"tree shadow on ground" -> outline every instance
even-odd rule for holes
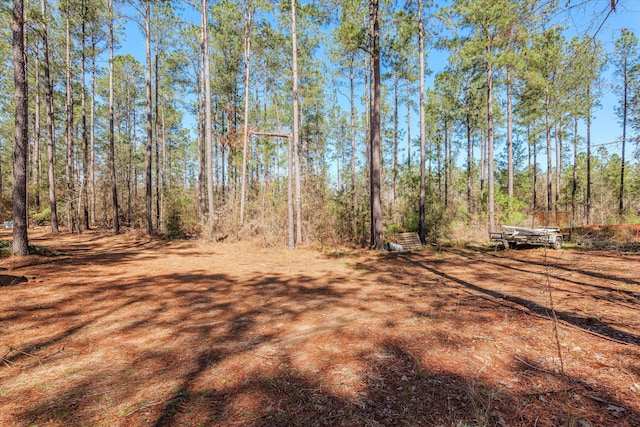
[[[425,320],[452,321],[440,308],[451,304],[448,286],[454,284],[495,299],[502,299],[502,295],[439,272],[425,263],[416,264],[435,278],[427,293],[425,283],[401,272],[393,262],[381,263],[377,257],[353,267],[357,271],[362,266],[363,278],[382,285],[374,287],[364,280],[348,286],[344,275],[269,274],[238,277],[203,270],[168,274],[147,273],[126,279],[107,278],[99,282],[68,281],[54,287],[43,283],[40,299],[19,301],[6,316],[26,332],[39,327],[43,330],[26,338],[22,346],[40,357],[54,343],[67,346],[67,350],[37,363],[25,363],[28,356],[16,354],[11,363],[19,367],[0,371],[4,382],[25,392],[31,400],[7,390],[5,401],[13,400],[17,408],[9,418],[17,425],[145,425],[166,426],[182,425],[307,426],[373,426],[554,425],[608,425],[633,426],[640,413],[583,379],[561,375],[536,360],[517,358],[512,370],[531,384],[529,392],[511,390],[510,378],[504,378],[504,385],[484,381],[480,376],[445,368],[430,361],[429,352],[447,358],[447,349],[466,345],[457,336],[427,325],[409,334],[399,334],[397,324],[422,321],[414,298],[439,298],[422,311]],[[90,273],[92,262],[117,263],[107,253],[92,256],[79,254],[74,267]],[[457,319],[456,328],[477,327],[484,319],[480,316]],[[401,315],[388,309],[407,306]],[[126,254],[125,261],[137,255]]]

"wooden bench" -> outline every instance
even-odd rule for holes
[[[407,232],[405,233],[399,233],[395,235],[396,243],[402,246],[402,250],[412,250],[421,249],[423,246],[420,240],[418,232]]]

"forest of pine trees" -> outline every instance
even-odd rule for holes
[[[535,0],[452,0],[439,5],[423,0],[393,2],[376,0],[307,1],[219,0],[158,1],[148,0],[15,0],[2,3],[0,16],[0,220],[14,220],[14,252],[26,251],[27,224],[78,232],[94,228],[138,229],[172,238],[199,236],[209,239],[257,238],[272,246],[316,241],[339,242],[381,248],[386,238],[397,231],[418,231],[423,242],[454,235],[460,229],[478,229],[480,239],[502,224],[530,224],[536,212],[561,213],[574,225],[640,221],[640,52],[634,28],[611,30],[609,24],[617,14],[632,13],[630,0],[596,0],[584,3]],[[614,93],[616,123],[608,123],[609,140],[593,140],[593,124],[606,93]],[[588,21],[585,32],[571,26],[572,16]],[[600,41],[606,27],[615,40],[607,44]],[[444,63],[431,62],[430,53],[444,54]]]

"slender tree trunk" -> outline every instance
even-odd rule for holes
[[[75,202],[74,204],[75,196],[74,174],[73,161],[74,148],[73,133],[73,122],[74,118],[73,111],[72,78],[71,72],[72,68],[71,57],[71,53],[70,12],[68,12],[66,19],[66,129],[67,159],[66,169],[67,181],[67,198],[69,221],[69,229],[71,233],[75,232],[78,225],[76,221]]]
[[[488,170],[487,172],[488,196],[489,230],[494,232],[495,228],[495,211],[494,188],[494,131],[493,108],[493,69],[492,64],[489,63],[487,69],[487,85],[488,83],[487,93],[488,99],[487,104],[488,108],[487,113],[488,130],[487,139],[488,150],[487,157]]]
[[[92,49],[91,82],[90,128],[90,156],[89,179],[90,216],[90,224],[94,225],[96,221],[96,205],[95,182],[95,113],[96,63],[96,44],[94,40],[92,44]]]
[[[442,187],[443,173],[443,169],[442,164],[443,166],[442,156],[443,152],[442,147],[443,144],[441,140],[439,140],[434,143],[436,143],[437,175],[437,189],[440,196],[443,194]],[[442,118],[442,129],[445,130],[446,122]],[[443,139],[446,145],[446,131]],[[433,142],[431,142],[429,147],[432,147]],[[429,152],[432,152],[431,148]]]
[[[418,0],[418,27],[419,49],[420,85],[419,102],[420,116],[419,114],[420,132],[420,167],[419,210],[419,236],[423,245],[426,244],[426,231],[425,222],[426,210],[425,206],[426,192],[425,160],[426,154],[425,132],[424,81],[425,74],[424,59],[424,40],[423,17],[423,4],[422,0]],[[410,106],[410,98],[407,101]]]
[[[157,51],[157,45],[156,43],[155,66],[155,113],[154,126],[155,134],[154,132],[155,148],[155,179],[156,223],[156,230],[162,230],[162,200],[160,188],[160,168],[161,164],[160,159],[160,146],[159,129],[160,125],[159,104],[159,55]]]
[[[89,148],[86,103],[86,82],[85,78],[86,60],[86,24],[83,17],[81,40],[82,45],[81,56],[81,93],[82,137],[83,160],[82,179],[82,191],[83,225],[85,230],[90,230],[89,205],[88,189],[89,171]],[[86,14],[84,0],[82,4],[84,17]]]
[[[556,169],[555,174],[556,188],[555,195],[554,212],[558,212],[559,208],[560,199],[561,183],[562,159],[562,139],[561,130],[559,124],[558,125],[559,119],[555,124],[555,131],[556,153]]]
[[[591,110],[588,108],[586,120],[587,131],[586,135],[587,145],[587,154],[586,189],[586,224],[590,224],[591,204]],[[587,89],[587,95],[590,100],[591,91],[589,86]]]
[[[249,136],[249,94],[250,72],[251,33],[252,7],[251,0],[247,5],[244,33],[244,75],[245,79],[244,84],[244,118],[243,141],[242,175],[240,203],[240,224],[244,224],[245,207],[247,184],[247,164]]]
[[[407,102],[407,166],[408,172],[411,172],[411,86],[410,81],[407,77],[407,86],[406,90]]]
[[[109,0],[109,10],[110,14],[109,29],[109,114],[109,160],[113,214],[113,230],[114,234],[120,234],[119,212],[115,163],[115,150],[114,117],[114,86],[113,82],[114,68],[114,18],[113,0]],[[130,190],[129,197],[130,199]]]
[[[40,115],[41,107],[40,84],[40,60],[39,43],[36,41],[36,51],[34,57],[34,79],[35,87],[34,110],[34,126],[32,164],[32,184],[34,188],[34,200],[36,209],[38,212],[41,210],[40,193],[41,156],[41,119]]]
[[[299,141],[299,120],[298,89],[298,76],[297,63],[298,59],[297,52],[296,7],[296,0],[291,0],[292,16],[292,75],[293,89],[292,100],[293,140],[295,175],[295,190],[296,224],[296,243],[302,243],[301,208],[301,195]]]
[[[382,181],[381,170],[381,122],[380,113],[381,93],[380,88],[381,84],[380,75],[380,40],[379,17],[379,0],[370,0],[369,7],[370,18],[371,54],[371,89],[370,122],[371,160],[371,183],[372,227],[372,247],[377,250],[382,250],[384,246],[383,235],[382,211],[381,198],[381,185]]]
[[[197,87],[197,102],[196,115],[198,146],[198,211],[200,222],[205,218],[206,208],[206,167],[205,163],[206,155],[205,137],[204,114],[204,67],[202,66],[197,74],[198,78]],[[200,55],[202,65],[204,62],[202,46],[201,45]]]
[[[12,41],[13,51],[15,113],[15,146],[13,156],[13,177],[14,181],[13,192],[13,239],[12,246],[13,254],[17,256],[25,256],[29,254],[28,243],[27,218],[27,167],[29,143],[28,136],[27,61],[25,47],[25,33],[24,6],[22,0],[14,0],[11,25],[13,37]]]
[[[393,216],[395,220],[397,212],[398,175],[398,142],[399,120],[398,116],[399,98],[398,89],[399,83],[399,76],[397,70],[394,74],[394,108],[393,123],[394,127],[393,140],[393,208]]]
[[[161,173],[159,177],[159,181],[161,182],[161,189],[160,193],[161,201],[163,201],[164,195],[167,194],[168,183],[167,182],[166,172],[170,165],[168,165],[168,150],[166,136],[165,106],[163,105],[161,109],[161,157],[159,162],[162,166],[161,169]],[[165,220],[163,215],[161,215],[161,223],[164,224]],[[163,213],[164,209],[160,212]],[[163,206],[163,203],[160,204]]]
[[[546,180],[547,194],[547,212],[551,212],[553,209],[552,177],[552,156],[551,135],[550,112],[550,102],[547,96],[545,103],[545,133],[546,137],[547,159],[547,176]]]
[[[145,9],[145,40],[146,62],[146,67],[145,88],[147,105],[146,106],[147,121],[146,126],[147,133],[146,150],[145,210],[146,228],[147,234],[153,234],[152,205],[152,168],[153,158],[152,154],[153,144],[153,132],[152,109],[153,104],[151,86],[151,52],[150,5],[150,0],[146,0],[144,5]]]
[[[211,239],[215,241],[214,216],[215,207],[214,202],[213,162],[212,119],[211,100],[210,62],[209,45],[208,18],[208,0],[203,0],[202,5],[203,33],[203,38],[202,42],[203,46],[204,72],[204,95],[205,137],[207,173],[208,214],[207,222],[209,235]]]
[[[577,194],[577,173],[578,151],[578,115],[574,115],[574,127],[573,156],[572,179],[571,206],[572,206],[572,222],[575,222],[577,218],[577,202],[576,198]]]
[[[533,189],[532,193],[533,203],[533,211],[537,211],[538,207],[537,202],[537,180],[538,176],[537,165],[537,142],[534,135],[532,143],[533,147],[533,160],[532,183]]]
[[[350,85],[350,122],[351,156],[350,170],[351,176],[351,186],[350,190],[351,194],[351,207],[350,211],[351,217],[351,226],[353,235],[354,237],[357,229],[356,208],[356,157],[356,130],[355,87],[355,72],[354,57],[352,53],[350,57],[349,67]]]
[[[469,111],[466,111],[466,118],[465,123],[467,142],[467,169],[466,173],[467,177],[466,189],[467,203],[467,210],[469,215],[473,214],[472,203],[472,170],[473,166],[472,155],[473,148],[472,144],[471,129],[470,117],[469,116]]]
[[[50,65],[48,41],[47,14],[47,0],[41,0],[41,12],[43,17],[42,24],[42,28],[44,63],[43,66],[45,85],[45,93],[47,114],[46,123],[48,135],[47,147],[48,169],[49,201],[51,214],[50,218],[51,224],[51,234],[58,234],[57,199],[55,189],[55,136],[53,86],[50,73]]]
[[[511,200],[514,196],[514,176],[513,153],[512,121],[513,123],[512,114],[512,78],[511,67],[507,65],[507,146],[508,168],[508,186],[509,206],[512,202]]]
[[[449,191],[449,185],[450,153],[450,146],[451,144],[449,134],[449,126],[448,119],[445,118],[444,125],[444,204],[445,208],[448,207]]]
[[[626,132],[627,126],[628,96],[628,90],[629,80],[626,59],[623,68],[623,85],[622,126],[622,137],[621,158],[620,175],[619,198],[618,214],[620,222],[622,222],[622,217],[624,213],[624,187],[625,165]]]

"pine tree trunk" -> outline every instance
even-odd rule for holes
[[[626,59],[623,69],[623,85],[622,126],[622,137],[621,158],[620,175],[619,198],[618,214],[621,222],[624,212],[624,187],[625,165],[626,132],[627,128],[628,100],[628,87],[629,83]]]
[[[508,166],[507,164],[508,172],[508,187],[509,205],[511,205],[511,200],[514,196],[514,176],[513,153],[513,145],[512,128],[513,124],[512,113],[512,78],[511,67],[507,66],[507,148]]]
[[[553,209],[552,180],[552,158],[551,135],[550,112],[550,102],[548,97],[545,102],[545,125],[546,137],[547,159],[547,175],[546,179],[547,199],[547,212],[551,212]]]
[[[292,118],[293,122],[292,126],[293,132],[292,138],[295,173],[295,203],[296,217],[295,226],[296,230],[295,243],[302,243],[301,211],[300,178],[299,134],[299,116],[298,93],[297,46],[296,13],[296,0],[291,0],[292,16],[292,81],[293,85],[292,92]]]
[[[41,0],[41,12],[44,19],[42,21],[42,28],[44,63],[43,67],[45,83],[46,112],[47,116],[46,121],[48,135],[47,148],[49,199],[51,215],[50,218],[52,234],[58,234],[57,198],[55,190],[55,135],[54,112],[54,95],[50,72],[50,65],[48,41],[47,14],[47,4],[46,0]]]
[[[90,218],[90,224],[95,226],[96,220],[96,204],[95,181],[95,168],[96,164],[95,159],[95,104],[96,82],[96,45],[94,40],[92,46],[92,51],[95,53],[92,55],[91,78],[91,85],[90,126],[90,156],[89,179]]]
[[[381,85],[380,74],[380,41],[379,18],[379,0],[370,0],[369,7],[370,18],[371,54],[371,93],[370,116],[371,173],[371,184],[372,226],[372,245],[374,249],[381,250],[384,248],[381,197],[381,185],[382,181],[381,170],[381,124],[380,115],[381,93],[380,89]]]
[[[202,45],[204,64],[204,116],[205,120],[204,125],[205,144],[206,150],[207,179],[208,211],[207,222],[209,238],[215,241],[214,216],[214,193],[213,170],[212,122],[211,99],[210,64],[208,21],[208,0],[202,0],[202,7],[203,33]]]
[[[13,194],[13,241],[12,246],[13,254],[17,256],[25,256],[29,254],[28,243],[27,220],[27,171],[28,149],[29,144],[28,135],[27,63],[26,65],[24,7],[22,0],[14,0],[11,25],[13,36],[12,43],[13,47],[15,118],[15,146],[13,156],[13,177],[14,181]]]
[[[576,223],[577,217],[577,173],[578,151],[578,115],[574,115],[574,126],[573,157],[572,180],[571,204],[572,208],[572,222]]]
[[[70,232],[75,232],[78,225],[76,219],[75,202],[75,190],[73,160],[74,149],[73,132],[73,122],[74,118],[73,111],[72,78],[71,72],[72,68],[71,55],[70,11],[66,18],[66,113],[66,159],[67,199],[69,226]]]
[[[120,230],[116,172],[115,167],[115,151],[114,118],[114,88],[113,84],[114,66],[114,19],[113,0],[109,0],[110,21],[109,24],[109,47],[110,51],[109,66],[109,160],[113,214],[113,228],[114,234],[119,234]],[[130,190],[129,197],[130,199]]]
[[[408,172],[411,172],[411,85],[409,79],[407,78],[406,88],[407,104],[407,168]]]
[[[487,135],[487,164],[488,206],[488,213],[489,231],[495,231],[495,211],[494,188],[494,131],[493,108],[493,67],[489,62],[487,69],[487,98],[488,96],[487,104],[488,108],[487,113],[488,130]]]
[[[206,209],[206,168],[205,164],[206,154],[206,149],[204,141],[205,136],[204,121],[204,68],[201,66],[198,76],[199,81],[197,83],[197,107],[196,111],[197,135],[198,151],[197,155],[198,161],[198,214],[201,222],[205,217]],[[201,61],[204,62],[201,49],[200,55],[201,57]]]
[[[145,208],[146,234],[153,234],[152,205],[152,168],[153,158],[152,154],[153,144],[153,137],[152,106],[153,104],[151,86],[151,40],[150,17],[150,0],[146,0],[144,5],[145,9],[145,40],[146,62],[146,67],[145,88],[147,105],[146,106],[146,129],[147,133],[146,150],[145,197]]]
[[[86,85],[85,81],[86,43],[86,24],[83,17],[81,40],[82,45],[81,56],[81,108],[83,161],[82,178],[82,191],[81,195],[82,199],[83,217],[83,223],[85,231],[90,229],[89,206],[88,181],[89,181],[89,148],[86,105]],[[83,16],[87,13],[83,10]],[[83,8],[85,6],[83,2]]]
[[[399,103],[399,93],[398,95],[399,77],[398,72],[394,72],[394,111],[393,122],[394,126],[393,141],[393,209],[393,217],[395,222],[397,214],[397,204],[398,182],[398,147],[399,115],[398,111]]]
[[[562,137],[560,128],[558,123],[559,119],[555,124],[555,130],[556,152],[556,166],[555,175],[556,187],[555,196],[554,211],[558,212],[559,208],[561,185],[562,157]]]
[[[39,43],[36,42],[36,51],[34,57],[34,79],[35,87],[34,110],[34,126],[32,162],[33,167],[32,172],[32,184],[34,188],[34,199],[36,211],[40,212],[41,208],[40,195],[41,152],[41,128],[40,124],[41,120],[40,115],[41,107],[40,84],[40,80]]]
[[[587,148],[587,156],[586,187],[586,222],[587,226],[590,222],[591,208],[591,111],[589,108],[587,112],[586,122],[587,130],[586,134]],[[587,90],[587,95],[590,99],[590,86]]]
[[[351,186],[350,190],[351,194],[351,208],[350,210],[352,234],[354,237],[357,229],[356,208],[357,197],[356,190],[356,130],[355,87],[355,72],[354,57],[352,53],[350,57],[349,69],[350,85],[350,119],[351,159],[350,167],[351,181]]]
[[[425,71],[424,56],[424,41],[423,14],[423,4],[422,0],[418,0],[418,25],[420,81],[419,106],[420,114],[419,118],[420,128],[420,164],[419,169],[420,177],[419,200],[419,228],[418,230],[420,239],[423,245],[426,244],[426,228],[425,223],[426,209],[425,205],[426,193],[426,173],[425,169],[426,147],[425,122],[424,117],[425,113],[424,84]],[[410,111],[410,99],[408,99],[409,109]],[[408,144],[410,148],[410,138]]]
[[[247,168],[248,154],[249,132],[249,93],[250,71],[251,33],[252,7],[250,0],[247,6],[244,34],[244,110],[243,146],[241,186],[240,205],[240,224],[244,224],[245,207],[247,187]]]
[[[467,211],[470,216],[473,212],[472,205],[472,169],[473,165],[472,158],[472,150],[473,152],[472,142],[470,116],[469,108],[467,107],[466,113],[465,122],[467,145],[467,156],[466,185]]]
[[[161,165],[160,158],[160,139],[159,135],[160,133],[159,129],[160,125],[159,106],[159,56],[157,50],[157,45],[156,43],[155,62],[155,104],[154,108],[155,112],[154,126],[155,170],[155,190],[156,212],[156,230],[162,230],[162,201],[160,187],[160,169]]]

